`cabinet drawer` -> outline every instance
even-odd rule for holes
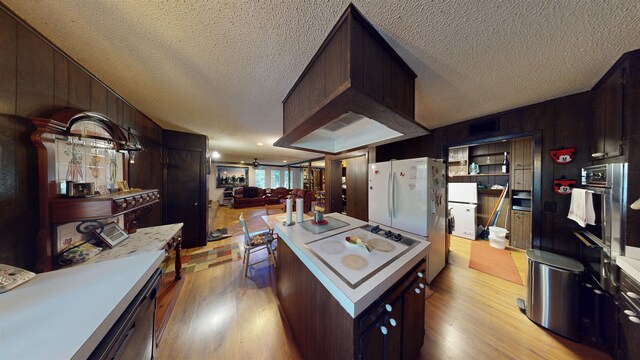
[[[636,307],[640,309],[640,284],[636,281],[624,271],[620,270],[620,277],[621,278],[620,285],[620,290],[632,304]]]

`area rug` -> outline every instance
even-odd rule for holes
[[[182,273],[184,274],[196,272],[210,268],[217,265],[242,259],[241,249],[239,242],[215,247],[211,249],[204,250],[181,256],[182,264]],[[174,259],[165,262],[165,268],[164,275],[170,274],[174,273]]]
[[[220,240],[229,237],[231,237],[230,233],[229,235],[226,228],[221,228],[209,232],[207,239],[208,242]]]
[[[469,267],[496,277],[513,282],[520,285],[524,285],[515,265],[514,261],[509,250],[504,250],[491,247],[487,241],[472,241],[470,258],[469,263]]]

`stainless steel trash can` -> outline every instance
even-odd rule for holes
[[[526,311],[527,317],[534,322],[554,332],[576,341],[580,341],[580,307],[579,298],[581,277],[584,270],[583,265],[575,259],[540,250],[529,249],[526,253],[528,260],[528,281]]]

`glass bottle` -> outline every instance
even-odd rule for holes
[[[505,174],[509,173],[509,162],[507,154],[507,152],[504,152],[504,156],[502,165],[502,169],[501,169],[503,174]]]

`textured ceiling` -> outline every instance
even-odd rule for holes
[[[272,147],[272,143],[282,135],[282,100],[345,8],[349,1],[289,0],[285,1],[191,1],[2,0],[9,7],[86,68],[163,127],[209,135],[211,149],[222,153],[221,161],[250,161],[256,156],[262,164],[313,158],[319,155]],[[638,1],[519,0],[515,1],[399,1],[353,1],[361,11],[381,32],[418,75],[416,86],[416,119],[429,129],[589,89],[623,53],[640,47],[640,6]]]

